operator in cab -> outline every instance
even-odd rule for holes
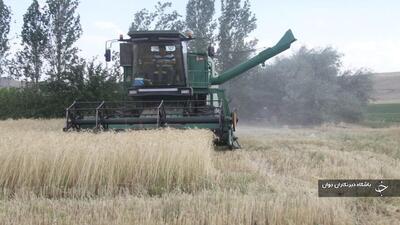
[[[134,78],[134,86],[139,87],[143,86],[146,87],[162,87],[181,86],[185,85],[181,44],[171,43],[143,42],[134,43],[133,50],[134,54],[133,58]]]

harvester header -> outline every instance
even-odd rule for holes
[[[220,74],[216,72],[212,48],[203,52],[188,52],[187,42],[192,40],[192,36],[177,31],[135,31],[128,34],[131,38],[125,39],[121,37],[116,41],[120,42],[120,64],[124,72],[123,86],[127,94],[125,99],[118,102],[108,102],[104,101],[92,102],[84,102],[76,101],[66,109],[66,124],[64,131],[86,129],[104,130],[111,129],[117,130],[128,129],[152,129],[162,127],[211,129],[216,135],[216,143],[235,148],[240,147],[234,134],[238,119],[236,112],[231,111],[223,90],[217,86],[240,75],[254,67],[290,48],[291,44],[296,40],[289,29],[276,45],[261,52],[252,58]],[[111,60],[110,44],[106,44],[106,62]]]

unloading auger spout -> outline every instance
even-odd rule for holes
[[[232,68],[225,71],[218,76],[211,79],[211,84],[215,85],[219,85],[225,83],[225,82],[234,78],[244,73],[257,65],[265,63],[265,61],[277,55],[290,48],[291,44],[296,41],[296,40],[291,30],[288,30],[276,45],[265,50],[264,50],[252,58]]]

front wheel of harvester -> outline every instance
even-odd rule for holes
[[[233,133],[233,129],[229,129],[228,134],[228,138],[227,143],[230,150],[240,149],[241,147],[238,141],[238,139]]]
[[[228,134],[228,143],[227,143],[230,150],[234,150],[233,145],[233,130],[231,129],[229,129]]]

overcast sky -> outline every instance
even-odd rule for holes
[[[383,72],[400,71],[400,59],[399,55],[400,47],[400,1],[392,0],[381,1],[377,0],[334,0],[330,1],[314,0],[273,0],[250,0],[252,11],[256,14],[257,22],[257,30],[251,34],[251,38],[259,39],[258,48],[267,47],[273,45],[287,29],[291,28],[299,41],[292,46],[296,49],[303,45],[309,47],[319,47],[332,46],[344,54],[344,66],[349,69],[364,67],[369,68],[376,72]],[[79,9],[84,34],[77,44],[82,51],[81,55],[86,57],[103,56],[105,40],[116,38],[121,33],[127,33],[133,13],[143,8],[152,9],[158,0],[113,0],[82,0]],[[3,0],[12,8],[13,20],[11,37],[15,37],[20,31],[22,24],[22,17],[32,0]],[[181,14],[185,14],[186,0],[173,0],[173,5]],[[216,0],[216,7],[219,12],[220,1]]]

